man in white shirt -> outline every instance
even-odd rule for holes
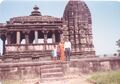
[[[66,59],[66,61],[70,61],[71,49],[71,42],[67,39],[64,44],[65,53]]]

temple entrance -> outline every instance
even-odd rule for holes
[[[54,43],[55,41],[55,39],[52,40],[52,31],[49,31],[47,35],[47,43]],[[54,41],[53,42],[53,40],[54,40]]]
[[[55,33],[56,38],[55,36],[56,42],[60,42],[60,39],[63,37],[60,37],[60,34],[57,30]]]
[[[38,44],[43,43],[44,43],[44,33],[42,31],[38,31]]]

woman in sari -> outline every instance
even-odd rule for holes
[[[60,55],[60,59],[61,61],[65,61],[64,50],[64,42],[62,40],[59,44]]]

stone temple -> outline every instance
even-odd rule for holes
[[[51,52],[51,50],[53,46],[58,44],[61,40],[69,39],[72,44],[72,54],[74,58],[87,57],[91,57],[95,56],[94,46],[92,40],[93,40],[92,35],[92,24],[91,15],[89,10],[85,2],[81,1],[69,1],[69,2],[65,8],[64,13],[62,18],[59,18],[51,16],[45,16],[39,11],[39,7],[35,6],[33,9],[33,10],[29,16],[23,16],[10,18],[10,20],[6,23],[0,24],[0,36],[3,41],[3,46],[4,50],[3,53],[6,61],[15,61],[15,58],[18,58],[18,61],[25,60],[29,60],[29,61],[34,59],[43,60],[48,60],[50,55],[47,53]],[[45,55],[45,53],[42,54],[44,55],[39,55],[43,52],[46,52],[47,55]],[[26,53],[27,55],[22,55],[23,53],[25,54]],[[28,54],[32,53],[29,56]]]
[[[63,17],[59,18],[47,15],[47,16],[42,15],[41,11],[39,11],[39,7],[37,6],[34,7],[33,10],[30,15],[26,16],[22,16],[10,18],[11,19],[5,22],[7,23],[0,23],[0,38],[2,39],[3,43],[3,54],[0,58],[0,79],[7,79],[14,78],[12,79],[29,78],[39,78],[44,79],[48,77],[61,77],[65,75],[66,72],[67,74],[67,68],[69,64],[69,69],[72,68],[70,67],[75,68],[74,72],[75,73],[84,72],[86,73],[94,71],[103,70],[116,69],[119,65],[120,67],[120,58],[115,58],[111,59],[111,58],[100,59],[96,57],[93,43],[92,30],[92,22],[91,15],[90,11],[88,7],[85,3],[84,1],[78,1],[70,0],[66,6],[64,12]],[[66,40],[64,39],[69,39],[72,45],[72,50],[71,61],[69,62],[63,62],[59,61],[54,63],[51,59],[51,51],[54,45],[58,45],[58,43],[62,40]],[[79,71],[75,71],[76,69],[77,67]],[[113,64],[116,63],[116,66]]]

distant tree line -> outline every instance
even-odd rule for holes
[[[117,41],[116,42],[117,44],[116,45],[120,48],[120,39]],[[120,49],[118,51],[119,57],[120,55]]]

